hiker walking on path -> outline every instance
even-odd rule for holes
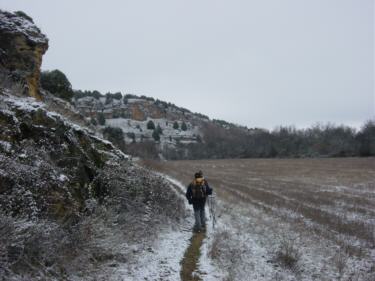
[[[206,225],[205,210],[205,205],[207,196],[212,194],[212,188],[209,187],[207,180],[205,180],[201,171],[195,173],[194,180],[188,185],[186,193],[186,197],[189,203],[193,205],[195,221],[194,230],[195,232],[199,232],[205,229]]]

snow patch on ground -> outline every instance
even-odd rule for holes
[[[133,263],[124,265],[116,270],[112,276],[111,280],[126,281],[152,280],[169,281],[173,281],[180,280],[180,271],[181,267],[180,263],[189,244],[189,241],[192,235],[191,228],[193,221],[191,212],[189,212],[189,217],[181,226],[173,226],[159,234],[159,236],[155,244],[152,248],[148,248],[146,252],[140,254],[138,259]],[[158,173],[157,174],[165,178],[178,188],[184,190],[184,185],[169,176]],[[177,192],[178,196],[182,196],[181,192]],[[185,202],[186,209],[189,205]]]
[[[178,229],[174,230],[171,229],[160,234],[157,244],[152,249],[150,248],[147,252],[140,256],[134,264],[126,265],[128,266],[120,268],[112,275],[113,280],[129,281],[150,280],[154,280],[173,281],[180,280],[180,262],[182,259],[185,251],[188,246],[191,235],[191,231]]]
[[[215,230],[209,225],[208,226],[207,231],[207,235],[203,242],[201,249],[201,254],[198,265],[197,275],[201,277],[204,281],[212,281],[223,280],[225,276],[224,272],[216,265],[214,263],[210,257],[209,256],[210,247],[211,247],[213,240],[213,236],[212,236]]]

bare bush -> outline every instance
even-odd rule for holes
[[[213,239],[210,249],[208,254],[217,264],[227,272],[226,280],[231,281],[238,280],[238,275],[241,270],[237,270],[243,266],[242,254],[243,252],[243,245],[236,239],[235,235],[227,230],[222,230],[215,233]]]
[[[298,261],[300,260],[301,254],[299,250],[295,244],[295,240],[290,238],[283,238],[276,253],[276,261],[286,268],[290,269],[294,272],[298,271]]]
[[[339,279],[340,281],[342,277],[347,264],[347,262],[348,258],[346,254],[340,251],[333,257],[333,262],[336,268],[339,275]]]
[[[225,231],[221,231],[214,234],[213,239],[209,253],[209,255],[213,260],[217,260],[219,259],[221,254],[222,254],[223,248],[223,242],[224,244],[226,240],[230,238],[230,235],[228,231],[224,230]]]
[[[26,89],[26,87],[25,83],[19,80],[15,79],[9,74],[5,72],[0,71],[0,92],[6,89],[11,93],[14,95],[20,96],[23,95]]]

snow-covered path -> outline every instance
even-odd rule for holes
[[[190,243],[186,249],[185,255],[181,261],[183,268],[185,263],[193,262],[195,268],[194,272],[184,273],[188,275],[190,274],[199,280],[220,280],[221,278],[220,270],[214,266],[208,254],[208,245],[207,241],[212,238],[213,231],[212,224],[208,220],[206,233],[204,234],[193,235],[190,240]],[[184,196],[186,187],[179,181],[175,179],[168,175],[161,174],[179,190],[182,196]],[[185,206],[189,211],[190,216],[188,220],[190,225],[189,228],[191,229],[193,222],[193,216],[191,206],[184,199]],[[189,269],[187,270],[193,270],[188,265]],[[183,273],[181,278],[185,278]],[[190,256],[193,254],[195,256]]]
[[[160,233],[155,245],[146,252],[140,253],[137,260],[130,264],[125,265],[117,269],[113,275],[111,280],[131,281],[148,280],[173,281],[180,280],[180,273],[181,267],[180,263],[184,256],[184,254],[189,245],[192,234],[191,230],[192,220],[192,212],[188,210],[188,204],[184,204],[188,215],[181,225],[170,226]],[[178,196],[182,197],[183,185],[175,180],[159,173],[159,175],[165,178],[172,183]]]
[[[179,280],[180,276],[180,261],[183,256],[191,235],[189,231],[181,231],[180,229],[174,230],[171,229],[161,234],[157,244],[148,252],[142,254],[135,264],[132,264],[124,268],[119,268],[115,274],[114,280],[128,281],[151,280],[172,281]]]
[[[191,269],[190,276],[193,275],[196,280],[220,280],[220,276],[217,273],[218,269],[214,267],[208,256],[208,251],[207,240],[209,240],[213,232],[211,224],[208,226],[206,236],[198,241],[198,237],[193,235],[192,231],[193,221],[193,214],[191,206],[184,199],[187,216],[184,218],[184,222],[180,225],[171,226],[160,233],[155,245],[138,255],[138,259],[131,263],[118,268],[111,277],[111,280],[125,281],[151,280],[170,281],[183,280],[184,276],[181,272],[184,265],[182,261],[186,261],[186,255],[188,259],[194,260],[194,265]],[[158,174],[162,177],[169,181],[174,187],[177,194],[185,199],[184,195],[186,187],[179,181],[165,174]],[[193,257],[190,256],[194,245],[198,250]]]

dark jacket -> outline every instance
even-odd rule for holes
[[[204,207],[205,205],[207,195],[211,195],[212,193],[212,189],[208,184],[207,180],[204,179],[204,183],[206,196],[202,198],[193,198],[192,190],[192,186],[193,188],[195,182],[190,183],[188,187],[187,186],[186,197],[189,202],[189,204],[193,204],[194,209],[195,208],[200,207]]]

